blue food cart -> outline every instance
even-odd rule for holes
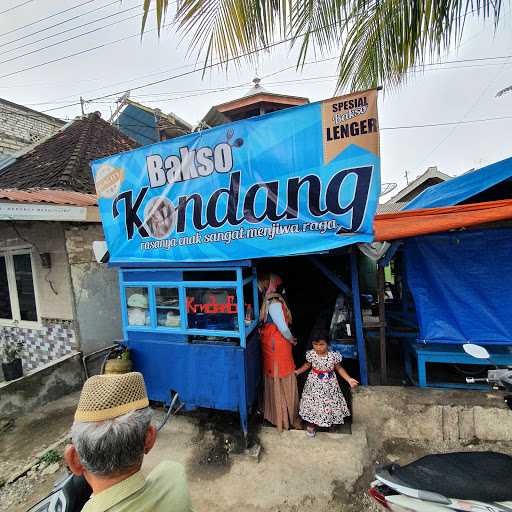
[[[200,407],[239,412],[243,431],[247,435],[249,410],[256,400],[261,376],[258,332],[259,308],[255,259],[311,254],[324,254],[374,239],[372,225],[380,190],[380,165],[376,111],[376,90],[297,107],[213,128],[92,162],[99,207],[111,264],[119,270],[124,341],[130,350],[135,368],[144,374],[150,399],[168,404],[176,392],[187,410]],[[339,345],[345,356],[359,357],[362,383],[367,381],[359,297],[356,253],[350,248],[351,287],[316,259],[316,265],[354,303],[356,348]],[[355,132],[350,141],[333,138],[334,126],[345,118],[325,116],[325,112],[349,108],[359,104],[360,138]]]

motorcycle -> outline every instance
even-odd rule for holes
[[[457,452],[453,453],[428,455],[407,465],[390,464],[376,468],[375,480],[371,485],[369,493],[373,500],[379,504],[382,510],[393,512],[444,512],[453,511],[476,512],[512,512],[512,457],[504,454],[492,452]],[[512,391],[512,367],[489,369],[486,379],[466,378],[467,383],[484,382],[497,389]],[[462,347],[472,357],[491,360],[489,353],[484,347],[472,344],[467,344]],[[507,395],[504,399],[511,408],[512,397]]]

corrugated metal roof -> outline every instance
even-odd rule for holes
[[[377,212],[378,214],[389,213],[394,213],[399,211],[408,203],[406,202],[400,202],[398,203],[387,203],[379,204],[377,208]]]
[[[39,203],[45,203],[80,206],[95,206],[97,203],[97,197],[93,194],[69,191],[58,190],[40,189],[16,190],[18,189],[0,189],[0,201],[2,199],[16,202]]]

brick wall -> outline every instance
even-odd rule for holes
[[[34,111],[28,110],[22,107],[0,99],[0,158],[11,155],[29,146],[38,142],[42,139],[57,132],[63,123],[45,115]]]

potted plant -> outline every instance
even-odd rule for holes
[[[24,345],[23,339],[13,339],[12,333],[7,331],[4,329],[0,335],[0,344],[3,374],[6,381],[10,381],[19,378],[23,376],[23,370],[21,356],[20,358]]]

